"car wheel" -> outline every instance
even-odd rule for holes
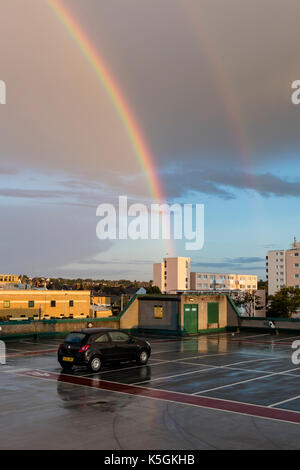
[[[149,357],[147,351],[145,350],[141,350],[143,351],[140,351],[138,355],[137,362],[142,365],[143,365],[147,364],[148,360]]]
[[[96,372],[100,371],[100,370],[102,366],[101,360],[99,356],[95,356],[90,360],[89,364],[89,368],[92,372]]]

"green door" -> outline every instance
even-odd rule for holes
[[[198,305],[196,304],[184,304],[184,331],[189,334],[194,334],[198,332]]]
[[[219,303],[217,302],[208,302],[207,305],[208,321],[208,325],[210,324],[214,324],[219,323]]]

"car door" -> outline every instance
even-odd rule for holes
[[[135,358],[136,346],[130,339],[129,335],[126,333],[118,331],[112,331],[108,333],[111,339],[112,343],[114,347],[113,349],[113,353],[115,360],[129,360]]]
[[[107,334],[108,333],[101,334],[97,335],[93,338],[92,345],[93,351],[96,353],[100,353],[102,356],[104,360],[111,360],[113,359],[114,351],[114,346],[111,341]]]

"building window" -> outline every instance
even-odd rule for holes
[[[299,253],[295,253],[295,256],[298,257],[299,255]]]
[[[299,278],[299,274],[295,274],[295,278]]]
[[[295,266],[293,267],[298,268],[299,266],[299,264],[297,263],[293,265]]]
[[[74,305],[74,301],[73,300],[69,300],[69,307],[73,307]]]
[[[50,305],[52,307],[56,307],[56,301],[55,300],[51,300]]]
[[[3,302],[3,307],[6,308],[10,308],[10,301],[8,300],[4,301]]]
[[[34,301],[33,300],[29,300],[28,302],[28,306],[29,308],[33,308],[34,306]]]

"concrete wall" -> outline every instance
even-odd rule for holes
[[[139,302],[138,297],[133,297],[132,299],[121,314],[120,317],[120,327],[121,329],[130,330],[133,328],[137,328],[138,326],[138,306]]]
[[[160,298],[155,299],[147,298],[142,298],[139,300],[138,319],[138,324],[140,329],[163,330],[167,330],[171,332],[177,333],[179,324],[179,299],[174,299],[164,300]],[[157,307],[162,307],[162,318],[155,318],[154,313],[154,309],[157,305]]]
[[[246,318],[242,318],[241,320],[240,318],[240,327],[245,328],[257,328],[264,329],[268,331],[271,329],[264,323],[269,320],[268,318],[264,318],[260,319],[256,318],[250,319]],[[295,320],[291,319],[274,319],[275,324],[277,329],[282,330],[290,330],[294,331],[298,333],[300,330],[300,321]]]
[[[109,320],[107,319],[101,319],[73,320],[50,320],[32,321],[16,322],[12,321],[8,322],[1,322],[0,325],[1,329],[0,334],[0,339],[3,338],[26,335],[30,335],[32,336],[37,334],[44,335],[48,335],[65,334],[70,331],[86,328],[91,323],[94,327],[113,328],[118,329],[120,326],[118,319]]]

